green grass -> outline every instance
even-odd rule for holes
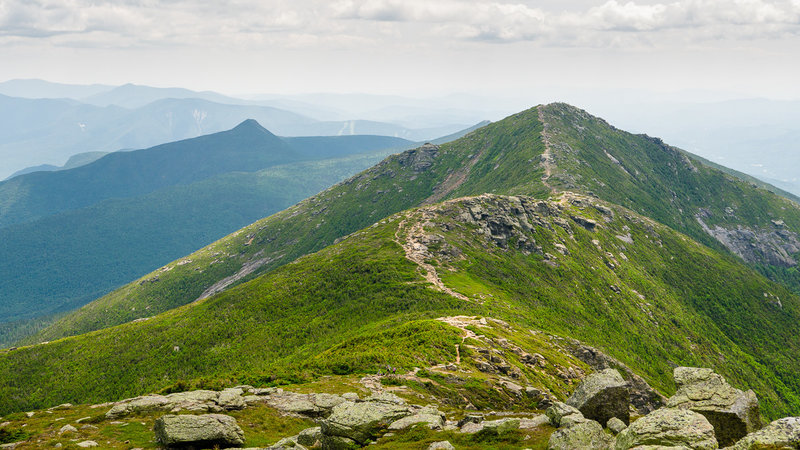
[[[5,294],[0,310],[0,320],[17,321],[76,308],[135,278],[265,216],[281,210],[340,181],[386,157],[387,151],[380,150],[371,153],[278,166],[251,173],[246,172],[228,173],[187,185],[173,186],[134,198],[106,200],[95,205],[0,229],[0,290]],[[40,299],[32,309],[31,298]],[[11,344],[13,340],[0,340],[0,344]],[[21,333],[27,324],[19,323]]]
[[[704,231],[695,217],[702,209],[705,223],[710,227],[721,226],[730,230],[741,226],[756,230],[773,230],[772,220],[783,220],[788,230],[800,233],[800,206],[788,198],[773,192],[781,192],[772,186],[770,192],[763,183],[755,184],[748,178],[729,170],[723,170],[687,152],[668,146],[659,139],[641,135],[634,135],[611,127],[604,121],[568,105],[554,104],[543,108],[545,119],[551,126],[551,140],[558,143],[554,155],[556,161],[551,183],[561,189],[588,192],[610,202],[621,205],[656,220],[713,248],[724,251],[724,247]],[[800,274],[795,270],[774,266],[765,267],[765,263],[757,261],[751,265],[765,275],[789,287],[796,293],[800,293]],[[615,163],[606,153],[620,162]]]
[[[156,391],[186,380],[217,380],[219,386],[245,381],[254,384],[309,381],[323,375],[375,373],[387,364],[408,369],[452,362],[461,331],[428,318],[466,314],[500,318],[514,325],[510,330],[477,330],[492,338],[506,337],[546,356],[551,365],[542,374],[522,366],[516,358],[507,354],[508,363],[521,368],[528,382],[565,397],[575,386],[557,381],[556,368],[576,365],[573,359],[555,350],[545,337],[529,333],[529,328],[577,338],[623,361],[665,393],[672,391],[670,363],[713,367],[737,386],[756,390],[766,416],[772,418],[800,411],[800,373],[793,361],[800,347],[792,326],[799,319],[798,298],[743,265],[669,229],[616,207],[613,219],[607,223],[593,207],[571,206],[554,216],[542,216],[543,223],[527,234],[549,253],[558,254],[558,268],[545,264],[541,256],[503,248],[475,235],[473,226],[458,220],[464,210],[458,202],[445,204],[427,226],[462,251],[463,259],[437,261],[444,281],[457,291],[466,285],[475,292],[492,293],[483,300],[466,302],[429,288],[394,240],[400,216],[354,234],[342,242],[303,258],[204,301],[171,310],[151,319],[0,354],[0,412],[16,411],[65,402],[98,402]],[[592,233],[572,223],[572,237],[556,223],[576,215],[593,218],[602,224]],[[416,386],[415,390],[452,398],[445,383]],[[764,300],[763,291],[780,295],[784,306],[780,310]],[[483,198],[481,209],[491,212],[506,200]],[[635,244],[622,243],[615,235],[629,231]],[[571,256],[555,253],[554,242],[563,242]],[[612,252],[619,265],[610,269],[605,251]],[[471,391],[477,400],[484,397],[478,380]],[[502,404],[498,399],[484,398],[485,405]]]
[[[623,132],[575,108],[560,103],[527,110],[481,128],[441,147],[431,166],[421,172],[406,162],[410,154],[393,155],[374,167],[287,210],[257,222],[213,244],[125,286],[66,316],[29,342],[54,339],[107,327],[156,314],[192,301],[217,281],[234,274],[249,262],[264,259],[268,261],[242,282],[332,244],[346,235],[407,208],[419,205],[436,193],[444,199],[486,193],[547,197],[551,191],[540,181],[544,173],[540,161],[544,148],[539,109],[549,124],[554,163],[550,184],[560,189],[583,191],[649,216],[723,253],[728,250],[704,232],[694,216],[703,208],[709,212],[708,225],[730,227],[741,225],[760,230],[772,228],[771,219],[782,219],[789,231],[800,232],[800,209],[797,204],[732,175],[703,164],[653,138]],[[800,293],[800,275],[795,269],[753,264],[756,270]],[[616,164],[604,153],[608,152],[620,162]],[[439,192],[448,185],[452,191]],[[177,266],[180,260],[191,263]]]

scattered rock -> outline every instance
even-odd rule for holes
[[[772,265],[783,267],[796,267],[798,263],[794,256],[800,249],[800,237],[797,233],[787,230],[782,227],[772,228],[752,228],[739,225],[735,228],[725,228],[719,225],[714,225],[712,229],[698,213],[695,218],[707,234],[711,235],[731,251],[749,263]]]
[[[704,450],[713,450],[718,448],[713,427],[703,415],[688,410],[669,408],[662,408],[651,413],[634,422],[617,436],[615,450],[626,450],[642,446],[662,446],[669,447],[684,446],[691,449]]]
[[[342,398],[348,401],[356,402],[356,401],[360,400],[359,396],[357,393],[353,392],[348,392],[341,395]]]
[[[587,418],[604,424],[614,416],[626,423],[629,423],[629,392],[627,383],[616,369],[606,369],[587,376],[568,399],[567,404],[576,408]]]
[[[297,443],[309,447],[313,447],[319,445],[321,445],[323,438],[321,427],[311,427],[313,428],[308,428],[300,432],[297,437]]]
[[[529,418],[520,418],[519,428],[526,430],[532,430],[549,423],[549,419],[546,415],[542,414]]]
[[[607,423],[607,428],[615,435],[617,435],[624,430],[627,426],[623,421],[616,417],[612,417],[614,418],[609,419]]]
[[[455,450],[455,447],[448,441],[439,441],[431,444],[428,448],[428,450]]]
[[[337,405],[347,401],[338,395],[328,394],[301,394],[285,391],[271,395],[266,399],[266,403],[270,406],[285,413],[298,414],[313,417],[324,417],[330,414],[331,410]]]
[[[483,415],[475,414],[467,414],[462,419],[457,422],[457,427],[461,427],[468,423],[479,423],[483,421],[484,419]]]
[[[100,445],[96,442],[91,440],[85,440],[87,441],[83,441],[76,444],[78,447],[85,448],[97,447]]]
[[[434,408],[425,408],[418,413],[400,419],[394,422],[389,425],[389,430],[397,430],[404,429],[417,424],[424,423],[428,425],[430,429],[438,430],[442,429],[446,420],[445,415]]]
[[[460,432],[466,434],[472,434],[481,431],[484,427],[483,423],[468,422],[464,424],[464,425],[460,427]]]
[[[800,449],[800,417],[788,417],[773,421],[769,425],[758,431],[749,434],[727,449],[734,450],[778,449]]]
[[[507,390],[513,394],[518,397],[521,397],[523,393],[523,387],[515,383],[508,381],[501,381],[500,384],[501,385]]]
[[[571,216],[571,219],[584,228],[590,231],[594,230],[597,224],[593,219],[586,218],[579,216]]]
[[[550,450],[574,450],[578,449],[593,450],[602,450],[609,449],[613,440],[612,436],[604,432],[602,426],[594,420],[585,420],[584,422],[578,423],[573,426],[556,430],[549,439],[547,449]]]
[[[234,418],[226,415],[216,414],[206,414],[204,415],[165,415],[156,420],[154,429],[157,442],[166,446],[184,445],[190,445],[212,447],[217,445],[222,446],[241,446],[244,442],[244,434]]]
[[[520,425],[520,419],[512,418],[506,418],[495,420],[482,422],[483,428],[491,428],[495,429],[499,434],[506,431],[519,429]]]
[[[284,438],[268,448],[270,450],[284,450],[288,449],[301,450],[306,450],[306,447],[302,445],[297,442],[299,436],[294,436],[290,437]]]
[[[354,449],[362,447],[354,440],[341,436],[323,435],[322,448],[328,450],[347,450]]]
[[[62,434],[70,432],[75,432],[79,431],[73,426],[68,424],[66,425],[65,425],[59,430],[59,434]]]
[[[562,421],[565,417],[572,416],[583,418],[582,413],[577,408],[561,402],[555,402],[552,406],[547,409],[545,413],[549,420],[551,425],[557,428],[562,426]]]
[[[715,373],[710,369],[700,368],[679,367],[674,369],[673,375],[678,388],[676,393],[668,400],[667,406],[691,410],[704,415],[713,426],[717,440],[721,446],[731,445],[749,433],[756,431],[761,427],[758,402],[756,397],[752,390],[744,392],[729,385],[722,376]]]

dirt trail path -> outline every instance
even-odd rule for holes
[[[539,119],[543,126],[542,133],[541,133],[545,149],[541,157],[541,163],[544,169],[545,173],[542,178],[542,182],[546,187],[550,189],[551,194],[556,194],[557,190],[553,186],[549,184],[549,179],[552,174],[553,158],[548,129],[549,125],[545,120],[541,105],[537,109]]]
[[[451,289],[444,284],[438,274],[435,267],[425,261],[430,255],[426,246],[421,242],[426,233],[423,228],[422,223],[427,219],[432,217],[431,211],[421,210],[417,212],[408,214],[398,225],[397,231],[395,233],[395,242],[402,246],[405,252],[407,259],[415,263],[422,269],[424,278],[439,290],[461,300],[470,301],[467,297]],[[410,227],[407,225],[411,216],[417,214],[422,216],[415,219],[413,223]],[[401,238],[402,233],[405,232],[405,239]]]

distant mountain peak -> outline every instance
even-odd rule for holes
[[[230,131],[237,132],[257,132],[266,133],[275,136],[270,131],[262,126],[259,122],[254,119],[246,119],[236,126]]]

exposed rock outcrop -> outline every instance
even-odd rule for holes
[[[611,448],[613,437],[603,431],[603,427],[595,421],[591,420],[584,420],[583,422],[577,423],[570,427],[561,428],[555,431],[549,439],[547,449],[550,450],[573,450],[577,449],[594,450],[603,450]]]
[[[321,421],[321,431],[326,436],[336,436],[349,439],[359,444],[365,444],[376,437],[393,422],[412,414],[412,410],[408,405],[384,402],[362,402],[356,403],[347,401],[334,407],[329,417]]]
[[[426,407],[415,414],[407,416],[391,423],[388,428],[391,431],[404,429],[414,425],[424,423],[430,428],[436,430],[441,430],[443,427],[446,419],[444,414],[432,407]]]
[[[610,418],[617,417],[625,423],[629,423],[629,392],[627,383],[616,369],[605,369],[605,370],[591,374],[580,383],[566,403],[578,409],[586,418],[606,424]]]
[[[794,255],[800,252],[800,238],[798,234],[783,228],[782,226],[777,229],[753,229],[739,225],[735,228],[727,228],[717,225],[712,228],[705,223],[702,212],[695,217],[706,233],[712,236],[732,252],[747,262],[784,267],[793,267],[798,265]]]
[[[574,419],[582,419],[584,418],[581,412],[576,408],[565,403],[559,402],[555,402],[552,406],[547,409],[545,413],[549,420],[551,425],[557,428],[563,426],[562,422],[564,418],[571,417]]]
[[[321,445],[323,438],[321,427],[312,427],[304,430],[299,433],[296,440],[298,444],[308,447],[312,447],[316,446]]]
[[[650,386],[646,381],[617,359],[609,356],[597,349],[586,345],[576,340],[559,338],[563,342],[562,346],[571,354],[597,371],[612,368],[617,369],[627,381],[630,395],[630,402],[640,415],[645,415],[665,405],[667,399]]]
[[[301,394],[285,391],[279,391],[265,397],[263,401],[270,406],[285,413],[298,414],[313,417],[324,417],[328,416],[334,407],[346,401],[343,397],[337,395],[313,393],[309,394]]]
[[[618,418],[614,417],[607,422],[607,428],[615,435],[617,435],[624,430],[627,426],[623,421]]]
[[[647,415],[634,422],[617,436],[615,450],[626,450],[646,446],[678,447],[682,446],[690,449],[703,450],[713,450],[718,448],[718,443],[714,434],[714,428],[703,415],[689,410],[669,408],[662,408]]]
[[[183,411],[210,412],[218,412],[242,409],[247,405],[243,396],[244,392],[241,388],[230,388],[219,392],[206,390],[199,390],[162,395],[154,394],[124,400],[116,403],[106,414],[106,418],[113,419],[123,417],[133,413],[148,411],[167,411],[174,412]]]
[[[800,449],[800,417],[788,417],[773,421],[768,425],[762,429],[748,435],[734,444],[732,447],[727,448],[731,450],[751,450],[774,449]]]
[[[678,388],[677,392],[668,401],[668,406],[678,408],[689,409],[704,415],[714,428],[716,437],[721,446],[730,445],[750,433],[759,429],[761,425],[760,421],[758,401],[752,390],[744,392],[729,385],[722,376],[715,373],[710,369],[700,368],[679,367],[674,369],[673,375]]]
[[[157,442],[168,447],[181,446],[193,446],[202,448],[218,446],[241,446],[244,442],[244,434],[233,417],[219,414],[206,414],[204,415],[166,415],[156,420],[154,428]]]
[[[439,148],[437,145],[426,143],[420,147],[403,152],[396,156],[397,160],[401,166],[409,166],[416,172],[421,172],[429,168],[439,153]]]

